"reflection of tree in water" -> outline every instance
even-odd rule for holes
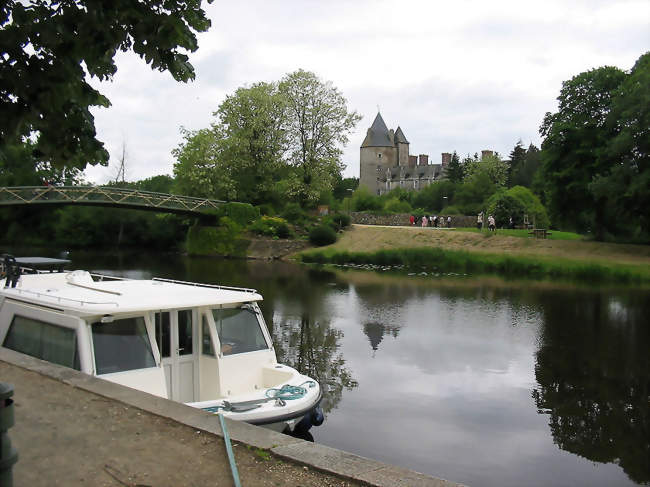
[[[343,332],[330,326],[327,320],[312,321],[307,314],[302,314],[300,321],[286,317],[274,324],[273,337],[279,362],[283,363],[295,368],[302,373],[316,379],[323,388],[323,396],[322,409],[326,413],[336,408],[341,399],[344,388],[350,390],[359,386],[345,366],[345,361],[339,350],[339,341],[343,336]]]
[[[650,360],[648,352],[650,345],[650,328],[647,321],[650,309],[646,296],[626,296],[627,303],[605,297],[581,296],[576,293],[567,298],[557,295],[544,305],[545,325],[536,359],[536,377],[539,387],[532,392],[539,411],[550,414],[550,427],[555,443],[562,449],[598,462],[611,462],[619,464],[630,478],[637,482],[650,482]]]
[[[376,322],[368,322],[363,325],[364,332],[369,340],[373,351],[377,351],[379,345],[382,341],[384,336],[388,334],[392,335],[395,339],[399,334],[400,326],[393,326]]]

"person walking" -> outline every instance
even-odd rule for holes
[[[483,223],[483,212],[481,212],[478,214],[477,221],[477,229],[480,231],[482,229]]]
[[[427,226],[428,221],[426,216],[422,216],[422,226],[423,228]]]
[[[447,228],[451,228],[451,225],[452,221],[451,216],[447,216]]]
[[[415,219],[414,215],[410,215],[409,222],[410,220],[410,225],[413,226],[415,225]]]
[[[495,231],[495,220],[493,216],[491,215],[489,215],[488,220],[488,227],[489,231]]]

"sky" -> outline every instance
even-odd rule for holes
[[[314,72],[324,81],[330,81],[344,94],[349,108],[364,117],[350,135],[342,159],[345,166],[344,177],[359,177],[359,148],[379,109],[389,129],[400,126],[410,143],[410,154],[428,154],[430,162],[439,163],[443,152],[457,151],[461,157],[490,148],[506,158],[518,141],[541,145],[538,129],[546,112],[555,111],[562,82],[588,69],[609,65],[628,71],[637,59],[650,48],[650,1],[553,0],[537,1],[444,1],[307,0],[215,2],[203,5],[213,25],[209,31],[198,35],[199,49],[189,57],[197,73],[194,82],[176,83],[169,73],[153,71],[134,53],[121,53],[116,57],[117,73],[110,82],[90,81],[112,102],[112,107],[93,109],[98,136],[112,156],[108,167],[89,167],[84,174],[89,183],[102,184],[115,178],[123,147],[126,152],[126,180],[134,181],[161,174],[173,175],[174,158],[171,151],[182,142],[180,127],[195,130],[208,127],[215,119],[213,115],[225,97],[240,87],[263,81],[279,81],[285,74],[301,69]]]

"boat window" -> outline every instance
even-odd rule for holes
[[[178,313],[178,337],[179,347],[178,351],[179,355],[192,355],[193,351],[192,318],[192,310],[180,310]]]
[[[156,366],[146,329],[144,317],[134,317],[132,318],[120,319],[107,323],[96,322],[92,324],[92,329],[97,375],[152,367]]]
[[[16,315],[12,321],[3,345],[5,347],[40,359],[74,369],[81,370],[76,340],[76,333],[74,329],[62,327],[38,320]]]
[[[208,324],[207,317],[204,313],[202,316],[202,353],[205,355],[216,356],[210,333]]]
[[[157,344],[162,358],[170,357],[170,312],[160,312],[155,314],[155,329]]]
[[[228,355],[253,351],[267,349],[269,348],[266,342],[263,334],[255,311],[247,306],[231,309],[214,309],[212,310],[221,344],[221,354]]]

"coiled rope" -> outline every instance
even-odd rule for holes
[[[308,380],[298,386],[294,386],[287,384],[279,388],[270,388],[265,393],[266,397],[270,399],[291,400],[296,400],[304,397],[307,393],[307,388],[302,386],[308,385],[309,389],[315,387],[316,382],[312,380]]]

